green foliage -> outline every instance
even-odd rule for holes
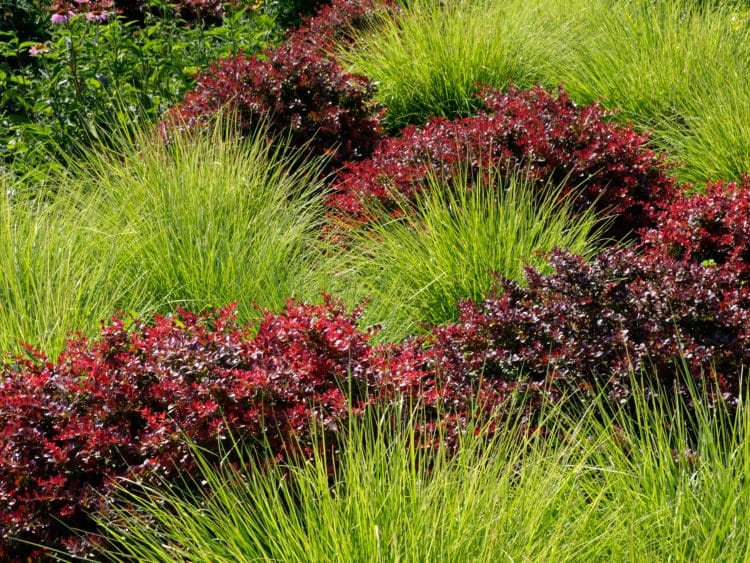
[[[539,3],[520,0],[496,1],[449,0],[443,3],[430,0],[411,1],[404,13],[384,22],[373,32],[362,37],[355,48],[345,50],[340,56],[354,71],[369,77],[379,85],[378,99],[388,108],[386,122],[393,132],[408,124],[424,125],[431,116],[455,117],[467,115],[477,108],[476,91],[479,83],[501,88],[512,82],[523,89],[532,86],[548,59],[546,49],[565,36],[565,27],[543,16],[547,8]]]
[[[42,0],[0,0],[0,84],[2,84],[1,76],[29,63],[30,58],[25,50],[19,46],[33,42],[41,42],[49,39],[49,15]],[[0,96],[0,109],[4,104],[4,96]]]
[[[12,187],[5,177],[0,177],[0,269],[0,347],[5,351],[18,349],[19,343],[25,341],[40,346],[49,346],[53,353],[60,347],[66,334],[75,330],[93,329],[101,319],[108,317],[117,305],[137,310],[148,310],[149,304],[140,279],[129,279],[121,275],[126,265],[134,259],[133,249],[126,246],[123,233],[102,231],[97,224],[103,210],[83,202],[75,207],[62,200],[51,204],[24,200],[13,194]]]
[[[0,40],[9,42],[16,38],[19,43],[31,40],[40,40],[46,36],[46,25],[49,18],[45,2],[38,0],[0,0]],[[7,57],[8,53],[3,53],[2,57]]]
[[[0,160],[17,174],[34,173],[40,165],[50,166],[50,154],[82,154],[93,140],[107,139],[107,133],[120,126],[152,121],[177,102],[194,83],[194,75],[215,59],[242,51],[253,52],[265,47],[274,36],[274,18],[247,10],[239,9],[225,16],[223,25],[214,27],[184,26],[174,17],[158,17],[148,13],[142,26],[116,18],[105,24],[90,22],[82,15],[75,16],[69,22],[51,27],[51,38],[43,44],[40,40],[19,42],[14,35],[8,44],[29,62],[16,69],[0,62],[0,88],[3,110],[0,114]],[[29,59],[29,53],[38,53]]]
[[[287,298],[297,294],[316,257],[311,243],[319,236],[323,218],[321,167],[318,162],[302,162],[299,154],[269,143],[262,128],[249,140],[223,140],[220,125],[203,138],[185,137],[165,149],[155,140],[148,144],[142,156],[121,163],[116,152],[92,159],[86,169],[98,171],[90,188],[100,197],[99,207],[111,210],[109,218],[117,222],[118,228],[132,232],[139,249],[137,261],[131,264],[132,275],[145,276],[149,292],[165,311],[173,310],[178,304],[193,310],[219,306],[238,301],[238,314],[244,319],[254,315],[253,303],[266,307],[280,307]]]
[[[499,189],[429,189],[410,212],[395,219],[379,208],[367,210],[380,219],[336,245],[319,237],[324,221],[322,165],[270,145],[261,135],[231,142],[220,128],[206,136],[176,136],[169,145],[138,132],[191,87],[194,73],[219,56],[261,49],[273,36],[273,16],[283,19],[314,2],[268,0],[254,11],[234,11],[217,28],[183,27],[173,19],[148,14],[140,27],[118,21],[98,26],[79,17],[52,29],[44,8],[30,0],[0,0],[0,339],[0,349],[13,350],[23,339],[56,355],[70,330],[89,334],[118,307],[138,315],[173,311],[178,304],[197,310],[237,301],[241,321],[256,315],[252,302],[278,309],[291,294],[314,299],[324,287],[354,304],[369,296],[367,323],[382,323],[381,340],[396,340],[419,329],[421,323],[455,320],[459,298],[481,299],[493,284],[492,270],[517,280],[525,263],[545,269],[543,254],[558,245],[588,256],[599,245],[593,214],[573,220],[551,185],[547,196],[533,197],[523,177],[508,178]],[[750,559],[750,540],[744,524],[750,517],[750,412],[741,396],[732,415],[694,390],[689,409],[676,402],[673,388],[649,394],[637,389],[623,410],[607,410],[603,403],[575,416],[554,409],[543,414],[538,430],[512,420],[490,438],[465,436],[456,452],[425,446],[425,436],[414,436],[419,420],[395,421],[395,412],[352,425],[336,469],[324,455],[302,465],[262,465],[250,456],[242,467],[204,465],[198,482],[163,482],[115,507],[107,524],[120,549],[101,558],[159,561],[328,560],[739,560]],[[750,14],[746,2],[669,0],[416,0],[406,2],[406,15],[360,37],[356,47],[343,55],[349,67],[376,80],[393,129],[437,115],[453,116],[472,113],[476,83],[556,86],[561,80],[577,104],[598,100],[641,130],[652,128],[652,141],[686,164],[678,169],[681,179],[736,178],[750,167]],[[559,315],[543,328],[556,330]],[[186,489],[206,491],[186,498]]]
[[[607,107],[620,109],[622,119],[634,122],[640,130],[651,129],[653,143],[673,153],[677,160],[685,164],[676,170],[681,179],[693,182],[719,179],[737,179],[750,168],[750,81],[747,70],[750,59],[750,11],[746,3],[725,1],[701,2],[665,0],[651,1],[640,0],[632,2],[590,2],[576,12],[571,25],[570,41],[555,59],[552,70],[543,80],[564,82],[573,97],[583,103],[598,99]]]
[[[330,0],[262,0],[264,11],[275,17],[281,27],[285,28],[298,26],[304,17],[312,14],[319,5],[330,3]]]

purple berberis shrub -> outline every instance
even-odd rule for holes
[[[351,43],[355,39],[356,34],[377,24],[378,20],[386,16],[397,15],[400,11],[399,6],[392,0],[333,0],[318,7],[314,16],[304,19],[303,25],[289,33],[287,41],[294,43],[304,42],[309,43],[327,51],[333,51],[340,47]]]
[[[745,177],[739,182],[710,182],[703,193],[685,194],[675,200],[659,214],[656,227],[643,233],[646,252],[664,254],[685,262],[700,263],[735,270],[739,273],[743,282],[750,281],[750,177]]]
[[[370,355],[369,334],[356,328],[359,312],[347,313],[341,304],[327,297],[321,306],[290,301],[280,314],[265,313],[254,336],[252,327],[237,323],[232,307],[200,315],[181,311],[169,317],[157,316],[150,322],[115,317],[96,340],[77,338],[69,341],[62,355],[54,363],[32,349],[3,363],[0,377],[0,559],[10,561],[42,558],[50,553],[34,544],[82,555],[95,538],[73,534],[97,531],[91,515],[105,509],[121,479],[146,482],[156,477],[168,477],[180,471],[189,475],[197,469],[190,454],[189,440],[207,451],[218,451],[218,443],[230,433],[247,448],[270,461],[311,454],[320,442],[313,439],[312,427],[329,448],[336,447],[339,430],[367,393]]]
[[[477,116],[453,120],[434,118],[423,127],[406,127],[399,137],[383,139],[369,159],[348,164],[334,183],[335,194],[329,200],[336,213],[365,222],[368,202],[376,201],[397,213],[420,192],[436,184],[428,180],[433,176],[449,180],[456,175],[469,173],[469,177],[490,173],[509,174],[523,172],[541,187],[552,183],[564,186],[560,196],[572,199],[574,209],[584,210],[592,206],[613,218],[607,234],[620,239],[636,230],[653,226],[655,214],[673,199],[677,190],[675,182],[668,174],[665,158],[648,147],[648,137],[637,133],[629,126],[617,125],[607,120],[610,114],[598,105],[578,107],[560,87],[555,95],[540,87],[527,92],[512,87],[505,93],[486,87],[479,95],[486,109]]]
[[[532,390],[532,395],[556,398],[576,393],[605,389],[616,403],[628,399],[634,377],[639,378],[639,387],[675,389],[684,371],[719,394],[714,397],[732,406],[739,396],[743,370],[750,364],[750,288],[741,283],[737,270],[721,270],[654,254],[642,255],[631,249],[610,249],[588,264],[580,257],[558,250],[549,257],[554,272],[548,275],[528,268],[525,286],[501,277],[495,293],[481,303],[463,302],[459,322],[434,329],[433,365],[455,381],[484,381],[486,385],[511,385],[516,392]]]
[[[480,302],[468,300],[460,304],[460,320],[434,328],[427,334],[378,350],[371,360],[378,398],[421,405],[425,435],[439,426],[441,435],[451,444],[472,422],[500,424],[507,416],[520,416],[529,429],[538,425],[546,404],[555,403],[566,409],[573,405],[590,407],[604,393],[610,408],[629,408],[634,390],[673,393],[690,405],[690,386],[705,390],[709,400],[733,410],[743,392],[743,374],[750,362],[750,288],[742,283],[737,269],[719,269],[655,254],[643,255],[632,249],[609,249],[590,262],[567,252],[557,250],[550,255],[551,274],[528,268],[524,284],[500,277],[493,293]]]

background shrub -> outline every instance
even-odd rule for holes
[[[369,153],[379,135],[378,112],[369,102],[375,87],[367,78],[347,73],[334,61],[303,45],[286,45],[266,53],[268,58],[237,56],[217,62],[206,72],[199,76],[196,88],[187,94],[183,102],[167,115],[166,124],[191,127],[208,124],[219,111],[226,109],[237,117],[241,131],[248,135],[263,122],[267,121],[270,130],[282,136],[287,135],[289,144],[295,147],[307,147],[315,155],[329,154],[335,162],[359,158]]]
[[[63,24],[46,23],[45,34],[20,44],[16,36],[6,49],[14,56],[13,63],[0,61],[0,165],[20,176],[27,174],[37,177],[62,157],[76,158],[89,151],[93,143],[108,141],[118,128],[154,121],[179,100],[195,83],[195,74],[216,59],[243,51],[254,52],[266,47],[275,39],[274,21],[264,14],[240,10],[227,12],[223,25],[211,27],[201,24],[186,27],[174,13],[146,14],[139,24],[111,14],[105,22],[89,21],[83,13]],[[95,4],[76,4],[77,8],[86,11]]]
[[[293,42],[304,42],[311,43],[330,51],[333,55],[340,55],[340,48],[345,48],[351,44],[361,32],[372,29],[382,22],[385,16],[399,14],[400,10],[397,4],[392,0],[332,0],[328,2],[320,2],[320,7],[313,17],[306,18],[303,25],[289,34],[288,41]]]
[[[25,52],[20,46],[24,43],[30,41],[42,42],[48,38],[48,21],[49,15],[45,4],[37,0],[0,0],[0,70],[6,71],[10,68],[15,68],[28,62],[28,57]]]
[[[450,121],[444,118],[433,118],[424,128],[406,127],[400,137],[385,139],[368,160],[348,165],[336,180],[331,205],[337,211],[360,217],[368,200],[375,200],[392,209],[398,209],[404,200],[413,200],[416,193],[428,187],[428,173],[449,180],[466,162],[475,176],[494,168],[505,174],[521,170],[542,186],[547,182],[564,186],[562,195],[572,199],[574,209],[583,210],[593,207],[613,217],[608,233],[615,237],[623,237],[635,229],[653,225],[654,213],[673,197],[676,189],[674,180],[668,176],[664,158],[647,147],[647,136],[637,134],[632,128],[615,125],[605,120],[609,114],[597,105],[577,107],[560,87],[557,97],[538,86],[527,93],[511,87],[506,94],[493,89],[483,90],[482,99],[486,110],[477,116]]]
[[[301,23],[305,16],[309,16],[311,14],[322,5],[330,4],[330,0],[265,0],[263,4],[264,9],[274,16],[280,25],[285,28],[295,27]]]
[[[119,16],[126,21],[142,25],[148,16],[165,17],[176,17],[182,22],[189,25],[216,25],[221,23],[225,12],[224,5],[237,7],[243,3],[236,1],[225,3],[214,0],[176,0],[172,2],[164,0],[138,0],[100,1],[92,0],[74,1],[62,0],[52,4],[51,10],[57,10],[61,13],[81,14],[88,19],[94,19],[102,22]]]
[[[294,147],[305,147],[313,154],[330,156],[334,165],[349,160],[358,160],[370,154],[381,133],[380,127],[381,109],[372,102],[375,85],[366,77],[346,72],[330,52],[333,42],[344,40],[352,26],[365,25],[376,11],[377,3],[367,0],[363,2],[338,1],[322,9],[319,15],[291,35],[283,45],[249,58],[242,54],[218,61],[197,77],[197,85],[178,106],[168,113],[165,122],[167,127],[175,125],[190,128],[208,123],[220,110],[227,110],[238,118],[240,130],[246,134],[265,120],[273,133],[288,136],[287,141]]]

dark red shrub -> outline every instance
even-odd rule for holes
[[[498,424],[504,416],[522,414],[528,426],[534,427],[545,401],[573,400],[588,402],[603,388],[616,408],[627,404],[635,378],[649,392],[657,387],[685,394],[684,373],[706,385],[710,394],[716,387],[721,394],[713,398],[733,408],[739,393],[743,371],[750,363],[750,288],[741,287],[736,272],[715,270],[696,264],[686,264],[667,257],[641,256],[630,250],[610,250],[588,265],[581,258],[558,250],[549,257],[555,273],[545,275],[528,268],[525,287],[506,279],[499,279],[496,293],[480,303],[462,302],[460,321],[433,329],[431,334],[379,350],[370,360],[377,396],[387,401],[406,398],[424,407],[424,431],[439,428],[450,445],[470,420],[487,421],[493,415]]]
[[[684,194],[658,215],[657,227],[644,233],[643,238],[648,252],[662,253],[684,262],[707,263],[738,270],[743,281],[747,281],[750,274],[750,177],[744,177],[741,182],[725,183],[721,181],[709,184],[703,194]]]
[[[559,251],[549,257],[555,272],[547,276],[528,268],[526,287],[506,279],[500,279],[497,294],[480,303],[463,302],[459,322],[435,329],[431,349],[430,369],[456,387],[476,388],[481,384],[497,399],[506,399],[514,393],[531,393],[531,398],[539,398],[542,392],[554,398],[567,393],[606,387],[615,403],[627,399],[634,374],[649,388],[657,382],[671,390],[683,365],[696,380],[716,382],[730,406],[738,396],[742,372],[750,363],[750,288],[741,286],[737,272],[709,268],[696,264],[686,264],[667,257],[637,255],[633,250],[610,250],[588,265],[582,258]],[[461,392],[454,394],[460,402]]]
[[[636,229],[652,226],[654,213],[671,200],[675,191],[675,182],[667,174],[665,159],[647,147],[647,136],[607,121],[607,112],[597,105],[577,107],[560,87],[557,97],[539,87],[525,92],[512,87],[505,94],[493,89],[485,89],[481,95],[486,111],[474,117],[453,120],[434,118],[422,128],[406,127],[400,137],[384,139],[369,159],[349,164],[339,176],[334,186],[338,193],[331,198],[331,205],[343,214],[359,216],[367,200],[377,200],[393,209],[401,199],[411,200],[416,193],[426,188],[428,173],[448,179],[460,170],[475,175],[492,168],[503,174],[524,170],[541,185],[549,181],[565,186],[564,195],[572,198],[577,209],[586,209],[593,205],[615,219],[609,234],[620,238]]]
[[[171,317],[156,317],[152,324],[115,319],[95,341],[71,340],[56,363],[29,349],[27,356],[5,362],[0,380],[0,556],[1,560],[20,560],[29,555],[42,556],[27,545],[13,541],[14,537],[76,552],[83,547],[66,526],[92,531],[93,526],[86,513],[102,508],[116,478],[144,479],[193,469],[185,437],[214,450],[227,428],[251,448],[266,438],[278,457],[310,447],[310,420],[328,435],[326,444],[335,444],[335,433],[349,412],[347,395],[364,398],[371,350],[367,335],[356,328],[357,313],[347,314],[339,304],[329,299],[321,307],[290,302],[280,315],[266,314],[254,338],[236,322],[231,308],[200,316],[184,312]]]
[[[324,8],[320,15],[292,34],[286,43],[261,55],[248,58],[243,55],[218,61],[197,77],[198,84],[185,98],[182,103],[167,114],[165,124],[192,127],[206,123],[220,110],[226,109],[236,116],[240,130],[246,132],[265,121],[271,132],[280,135],[296,147],[305,146],[313,154],[331,156],[332,167],[346,160],[357,160],[370,154],[381,134],[380,119],[382,111],[372,100],[375,87],[366,77],[345,72],[330,52],[331,42],[340,39],[351,25],[360,25],[376,11],[377,3],[367,0],[360,2],[337,2]]]

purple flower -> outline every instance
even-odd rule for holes
[[[54,24],[63,24],[67,23],[74,14],[72,11],[61,7],[57,9],[56,13],[51,16],[51,22]]]
[[[29,52],[30,56],[39,56],[49,52],[49,48],[44,44],[40,43],[30,47]]]
[[[107,21],[110,13],[106,11],[99,8],[94,8],[90,12],[86,13],[86,19],[93,22],[100,23]]]

